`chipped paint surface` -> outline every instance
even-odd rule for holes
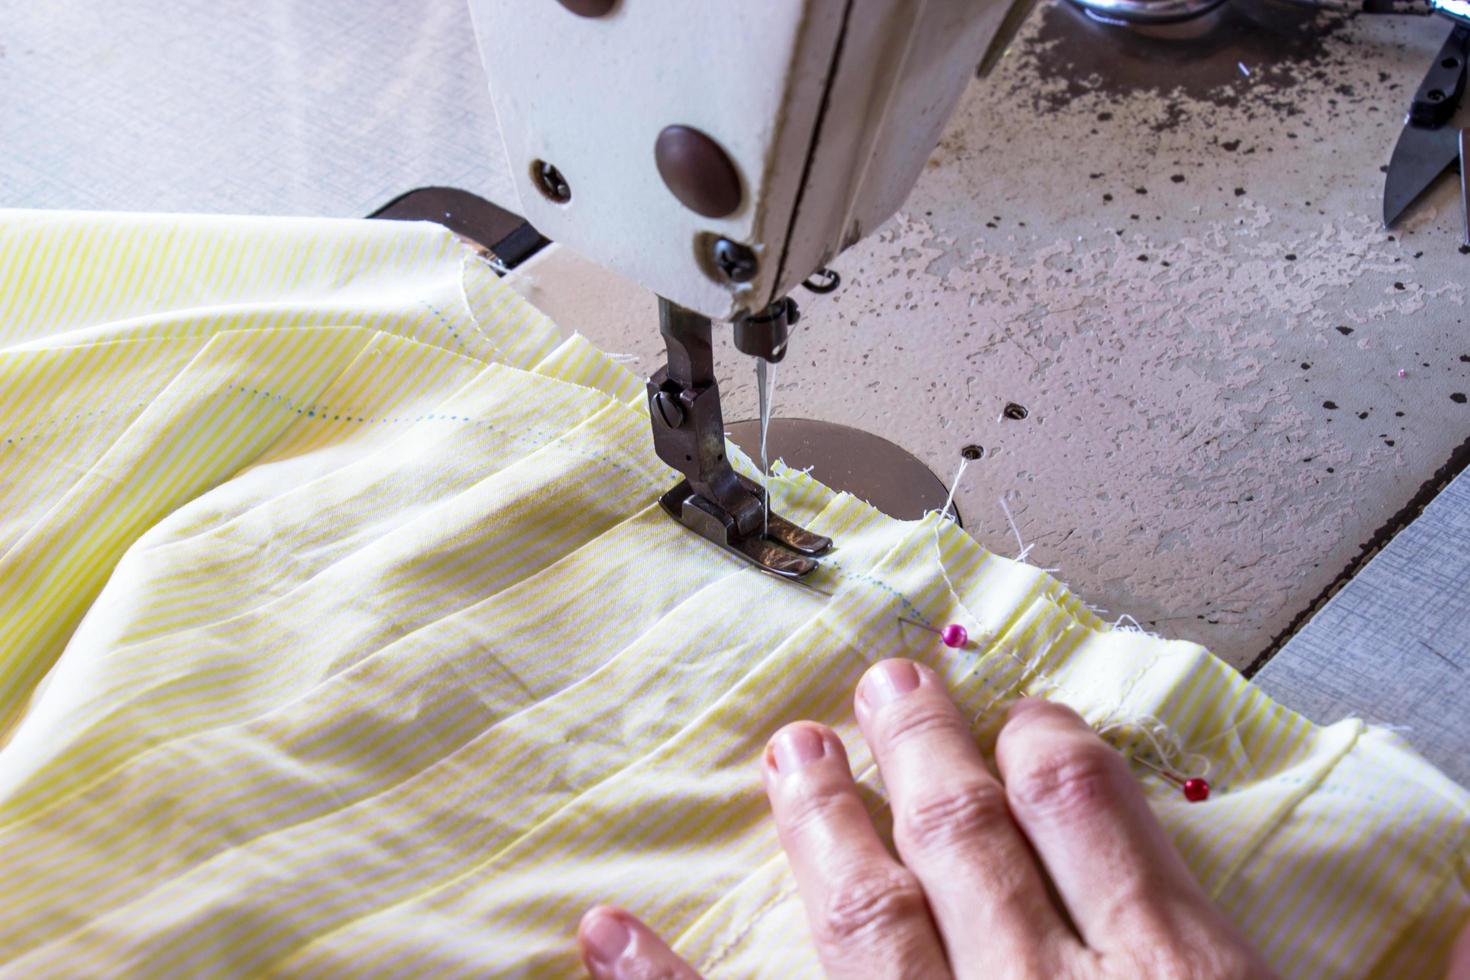
[[[993,75],[973,84],[902,214],[834,262],[845,283],[832,297],[800,296],[805,317],[778,375],[777,412],[861,426],[904,445],[948,480],[963,445],[982,444],[987,457],[970,467],[957,497],[968,526],[984,544],[1005,555],[1016,551],[997,498],[1005,496],[1037,564],[1055,568],[1088,602],[1170,636],[1199,640],[1238,666],[1248,662],[1332,581],[1358,550],[1470,433],[1470,409],[1454,397],[1470,388],[1470,258],[1456,251],[1459,230],[1447,181],[1395,236],[1378,226],[1382,175],[1408,101],[1445,29],[1420,18],[1367,17],[1324,25],[1284,46],[1295,60],[1278,62],[1258,39],[1215,51],[1208,72],[1173,54],[1149,71],[1130,61],[1124,82],[1103,75],[1106,29],[1086,23],[1074,57],[1064,9],[1041,9]],[[549,257],[526,274],[535,300],[608,350],[637,354],[643,372],[661,363],[652,300],[565,255]],[[729,420],[754,415],[753,372],[726,342],[719,351]],[[1008,402],[1026,407],[1024,420],[1003,417]]]

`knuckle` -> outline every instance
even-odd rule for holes
[[[880,724],[880,735],[883,742],[891,746],[938,737],[949,738],[957,736],[968,742],[972,739],[968,726],[951,705],[927,699],[914,699],[910,702],[900,702],[889,709]]]
[[[787,804],[782,810],[779,821],[783,832],[798,838],[808,836],[814,831],[831,823],[835,813],[852,792],[848,787],[816,783],[800,785],[796,788]]]
[[[1111,750],[1100,742],[1079,744],[1037,755],[1028,760],[1007,780],[1007,791],[1012,802],[1018,807],[1033,815],[1062,819],[1093,814],[1098,804],[1112,797],[1116,760]]]
[[[863,808],[853,785],[823,780],[792,780],[792,785],[786,789],[784,802],[776,809],[776,827],[787,850],[800,845],[801,840],[819,839],[832,834],[832,827],[851,817],[841,813],[844,807]]]
[[[922,919],[927,913],[925,897],[915,876],[900,866],[852,874],[834,883],[814,923],[818,941],[831,949],[839,949],[860,943],[872,943]]]
[[[971,841],[989,829],[1011,818],[1004,788],[994,781],[969,780],[920,795],[902,806],[898,813],[896,831],[906,843],[922,850],[939,849],[958,842]]]

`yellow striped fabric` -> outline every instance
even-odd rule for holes
[[[815,580],[830,598],[764,577],[667,520],[654,501],[674,480],[653,455],[639,380],[577,337],[564,339],[443,229],[401,223],[9,212],[0,229],[0,976],[563,976],[577,973],[573,933],[582,910],[600,900],[627,903],[711,977],[815,975],[806,926],[758,784],[756,761],[769,732],[788,719],[819,718],[844,736],[880,827],[887,821],[883,791],[850,714],[850,692],[863,669],[882,656],[911,655],[943,673],[989,748],[1006,702],[1032,692],[1071,703],[1127,752],[1168,737],[1216,789],[1198,805],[1140,767],[1152,803],[1205,886],[1288,976],[1422,976],[1442,967],[1455,927],[1470,914],[1470,798],[1389,733],[1352,720],[1318,728],[1273,703],[1198,646],[1110,628],[1041,570],[989,554],[948,521],[897,522],[792,470],[771,481],[778,508],[839,543]],[[968,627],[971,647],[952,652],[898,616]]]

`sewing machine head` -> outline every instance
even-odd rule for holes
[[[1007,7],[993,0],[752,0],[720,5],[679,0],[470,0],[517,200],[497,202],[525,216],[539,231],[690,310],[727,321],[766,308],[892,214],[910,190]]]
[[[1010,0],[754,0],[722,5],[676,0],[470,0],[516,200],[498,202],[524,216],[543,233],[658,293],[671,361],[648,384],[655,445],[661,457],[687,478],[662,501],[672,515],[706,537],[775,574],[794,576],[809,572],[830,542],[769,514],[762,489],[734,473],[724,455],[724,431],[709,347],[710,318],[737,321],[737,347],[769,361],[780,360],[795,309],[786,294],[894,213],[914,184],[963,88],[1008,19]]]

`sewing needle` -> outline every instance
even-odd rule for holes
[[[763,357],[755,357],[756,366],[760,423],[760,453],[763,481],[763,521],[762,538],[768,535],[770,506],[769,497],[769,469],[767,447],[767,436],[770,412],[770,394],[768,384],[768,363]]]

